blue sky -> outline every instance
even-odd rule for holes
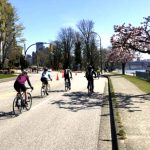
[[[72,27],[77,30],[76,25],[80,20],[84,19],[91,20],[95,23],[94,25],[94,29],[101,37],[102,47],[107,48],[110,44],[110,37],[114,34],[113,25],[129,24],[130,23],[135,26],[139,26],[142,21],[144,21],[143,17],[146,17],[150,15],[150,0],[143,0],[145,1],[139,0],[38,0],[7,0],[17,9],[17,13],[20,18],[20,22],[24,25],[25,29],[23,32],[23,34],[26,39],[26,47],[34,43],[39,42],[49,42],[57,39],[57,36],[61,28]],[[34,46],[29,49],[28,54],[35,50]]]

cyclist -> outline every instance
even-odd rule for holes
[[[72,78],[72,71],[68,68],[70,67],[66,67],[64,70],[64,77],[65,83],[67,79],[69,84],[69,89],[71,89],[71,83],[70,78]]]
[[[48,72],[48,68],[45,67],[43,72],[42,73],[41,77],[41,81],[46,87],[46,92],[48,89],[48,82],[49,78],[52,82],[52,79],[50,73]],[[48,95],[49,95],[47,91],[46,93]]]
[[[97,76],[99,79],[100,73],[100,69],[98,68],[96,72],[97,72]]]
[[[94,75],[96,79],[96,73],[91,65],[89,65],[86,72],[86,77],[88,81],[87,89],[88,88],[89,88],[91,82],[92,92],[94,92],[94,82],[93,75]]]
[[[29,78],[28,74],[26,73],[28,73],[27,70],[22,70],[22,72],[23,73],[19,74],[14,83],[14,88],[19,94],[20,92],[20,90],[24,92],[25,98],[25,104],[27,104],[27,91],[26,93],[27,89],[25,85],[26,80],[28,83],[28,84],[33,91],[33,86],[32,86],[30,81]]]

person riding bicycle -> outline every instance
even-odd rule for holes
[[[52,80],[50,73],[48,72],[48,68],[45,67],[43,72],[42,73],[41,77],[41,81],[45,86],[46,84],[46,92],[48,88],[48,80],[49,80],[53,81]],[[45,93],[48,95],[48,92]]]
[[[29,78],[27,70],[22,70],[22,73],[18,75],[14,83],[14,88],[19,94],[21,90],[22,92],[23,90],[25,97],[25,104],[27,104],[27,91],[26,93],[27,89],[26,87],[25,84],[27,80],[28,84],[33,91],[33,86],[32,86],[30,81]]]
[[[100,75],[100,71],[99,66],[96,72],[97,72],[97,76],[99,79]]]
[[[72,71],[68,68],[70,67],[66,67],[64,70],[64,77],[65,83],[67,79],[69,84],[69,89],[71,89],[71,83],[70,78],[72,78]]]
[[[93,75],[94,75],[96,79],[96,73],[91,65],[89,65],[86,72],[86,75],[85,75],[88,81],[87,88],[89,88],[91,82],[92,92],[94,92],[94,82]]]

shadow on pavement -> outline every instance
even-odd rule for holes
[[[63,96],[69,97],[69,99],[61,100],[54,101],[52,104],[54,104],[58,105],[59,108],[67,109],[73,112],[76,112],[80,110],[87,109],[99,109],[99,106],[102,106],[102,95],[98,93],[94,93],[89,97],[87,93],[88,92],[72,92],[70,93],[65,93]]]
[[[9,112],[0,112],[0,120],[8,119],[14,117],[13,111]]]
[[[119,103],[118,107],[121,108],[129,109],[127,110],[130,112],[143,111],[139,108],[141,107],[134,106],[138,103],[144,103],[149,100],[150,100],[150,96],[149,94],[135,95],[124,95],[120,93],[115,93],[116,97],[119,97]]]

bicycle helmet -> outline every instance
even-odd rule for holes
[[[44,67],[44,71],[48,71],[48,68],[46,67]]]

